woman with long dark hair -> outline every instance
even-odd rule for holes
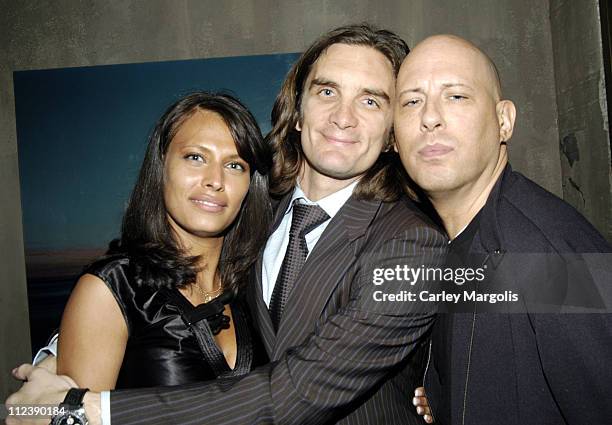
[[[159,120],[150,138],[143,164],[124,216],[120,239],[112,242],[107,254],[87,268],[74,289],[63,315],[59,340],[58,373],[70,375],[82,387],[98,390],[117,388],[183,384],[191,382],[245,374],[254,367],[267,361],[265,351],[252,327],[243,295],[249,271],[266,239],[266,233],[271,214],[267,177],[272,165],[272,151],[263,139],[254,117],[239,101],[229,95],[198,92],[184,97],[170,107]]]

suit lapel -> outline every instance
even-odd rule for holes
[[[261,336],[268,355],[271,356],[276,338],[267,307],[263,299],[262,282],[262,267],[263,249],[254,266],[255,270],[252,274],[253,277],[249,285],[249,290],[248,303],[255,319],[256,326]]]
[[[265,303],[263,297],[262,281],[263,255],[264,250],[263,247],[254,266],[256,268],[252,274],[253,278],[249,286],[249,295],[248,299],[250,307],[253,312],[256,319],[258,329],[262,337],[264,344],[269,356],[271,357],[276,343],[276,336],[270,316],[268,308]],[[281,199],[277,206],[272,226],[268,234],[268,238],[278,228],[291,198],[291,193]]]
[[[320,317],[336,288],[342,280],[353,263],[362,245],[360,238],[366,231],[381,205],[381,201],[368,201],[358,200],[351,197],[334,217],[326,228],[313,250],[310,254],[295,283],[284,310],[276,337],[273,360],[277,359],[287,348],[302,342],[314,330],[314,326]]]

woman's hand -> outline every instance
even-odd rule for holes
[[[413,401],[414,406],[416,406],[416,410],[419,415],[423,416],[424,421],[429,424],[435,422],[428,402],[424,387],[419,387],[415,389]]]

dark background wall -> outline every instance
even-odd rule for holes
[[[0,393],[0,398],[18,385],[8,378],[12,366],[29,359],[30,351],[19,185],[12,72],[19,70],[292,52],[300,51],[324,31],[345,23],[368,21],[397,32],[412,45],[425,36],[436,33],[453,33],[470,39],[487,51],[499,66],[505,94],[517,103],[519,111],[516,132],[509,146],[513,166],[559,196],[564,196],[586,214],[608,238],[612,239],[610,211],[610,153],[605,92],[600,89],[603,77],[597,1],[527,0],[407,0],[365,1],[326,0],[299,1],[295,0],[223,1],[102,0],[88,1],[68,0],[49,2],[0,0],[0,206]],[[559,143],[574,133],[581,160],[566,170]],[[577,198],[568,187],[570,176],[583,194]],[[583,96],[575,104],[567,103],[565,97],[577,92]],[[576,54],[580,54],[581,68],[576,68]]]
[[[561,157],[563,198],[572,204],[593,222],[608,239],[612,241],[612,199],[610,167],[611,163],[609,137],[609,126],[606,99],[606,84],[604,72],[604,60],[602,56],[602,34],[598,24],[600,12],[598,6],[598,2],[550,0],[551,27],[557,99],[559,135]]]

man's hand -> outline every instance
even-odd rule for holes
[[[28,364],[24,364],[13,370],[13,376],[17,379],[25,382],[19,391],[9,396],[5,403],[7,407],[10,405],[37,405],[58,406],[64,399],[68,390],[73,387],[77,387],[76,383],[70,378],[66,376],[59,376],[49,371],[46,367],[50,367],[50,363],[43,367],[39,367]],[[31,416],[8,416],[6,420],[6,425],[49,424],[50,417],[43,419],[39,417],[35,419]]]
[[[49,355],[43,360],[36,364],[36,366],[46,369],[53,374],[57,374],[57,358],[53,355]]]
[[[414,406],[416,406],[417,413],[422,416],[425,422],[429,424],[434,422],[434,420],[426,395],[424,387],[419,387],[415,389],[413,401]]]

